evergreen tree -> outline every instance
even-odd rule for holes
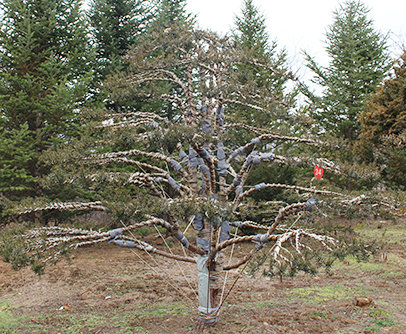
[[[26,144],[30,142],[28,127],[28,123],[24,123],[20,129],[5,130],[4,126],[0,126],[0,193],[7,193],[10,198],[12,199],[22,191],[29,189],[28,185],[36,180],[29,172],[27,165],[29,161],[35,157],[35,152],[31,146]]]
[[[147,29],[148,24],[152,18],[152,5],[150,0],[93,0],[90,4],[90,8],[87,13],[92,29],[92,34],[96,47],[97,74],[99,80],[104,80],[108,74],[117,71],[122,71],[125,65],[122,58],[131,46],[135,44],[140,35]]]
[[[276,41],[271,41],[265,24],[266,18],[255,5],[253,0],[244,0],[240,16],[236,16],[234,21],[235,27],[232,31],[232,38],[234,45],[244,56],[244,63],[236,65],[236,80],[235,85],[240,93],[243,87],[248,89],[244,94],[244,101],[256,106],[258,95],[251,94],[253,91],[260,92],[261,100],[265,102],[266,109],[271,111],[271,113],[244,106],[236,106],[233,116],[235,120],[253,126],[281,132],[285,126],[291,131],[291,121],[288,115],[289,109],[294,107],[295,97],[295,91],[287,92],[286,85],[293,75],[289,72],[286,59],[287,55],[284,49],[278,52],[278,46]],[[265,178],[274,182],[286,183],[291,182],[295,175],[294,168],[282,166],[276,164],[267,168],[267,176],[264,176],[263,171],[259,168],[252,172],[246,183],[254,185]],[[257,195],[256,199],[271,200],[280,199],[281,189],[268,189]],[[233,141],[246,142],[249,134],[241,129],[236,128],[233,132]],[[274,152],[279,152],[281,143],[273,146]],[[282,118],[285,122],[280,122]]]
[[[243,87],[247,87],[248,91],[243,92],[245,101],[252,102],[259,97],[254,95],[250,91],[260,90],[262,99],[266,103],[266,107],[274,112],[274,116],[254,109],[243,107],[237,108],[235,117],[246,122],[251,125],[270,128],[272,123],[281,117],[286,117],[289,108],[293,107],[294,95],[287,94],[285,91],[285,85],[292,76],[288,69],[286,62],[286,51],[282,50],[277,54],[277,45],[276,41],[270,42],[270,38],[265,24],[266,18],[254,4],[253,0],[245,0],[241,12],[241,16],[235,16],[235,27],[232,31],[232,39],[235,47],[239,49],[245,62],[236,66],[236,73],[238,73],[237,80],[234,84]]]
[[[269,35],[266,30],[266,17],[259,12],[259,8],[255,7],[253,0],[244,0],[243,6],[241,9],[241,16],[236,16],[234,22],[236,28],[232,31],[235,42],[248,49],[253,50],[253,56],[260,57],[272,52],[276,47],[276,42],[273,42],[271,47],[269,44]]]
[[[186,0],[160,0],[158,4],[158,10],[155,22],[161,26],[161,27],[168,28],[175,24],[185,24],[189,26],[193,25],[195,21],[195,17],[191,14],[186,12]],[[153,28],[156,29],[156,27]]]
[[[385,80],[382,86],[378,87],[376,93],[372,94],[366,103],[366,108],[361,114],[361,132],[359,146],[364,157],[370,161],[375,161],[381,166],[385,167],[383,174],[387,178],[406,187],[405,174],[406,176],[406,143],[405,139],[406,133],[406,52],[398,61],[396,66],[394,66],[393,73],[389,79]]]
[[[193,26],[195,22],[195,17],[186,11],[186,0],[161,0],[157,2],[155,16],[142,38],[141,45],[151,44],[147,41],[151,41],[159,39],[163,36],[168,36],[168,38],[177,39],[178,37],[177,33],[185,28],[190,30]],[[180,116],[179,115],[177,104],[172,101],[152,100],[149,98],[151,91],[147,89],[143,95],[137,94],[137,99],[142,102],[135,109],[145,112],[154,112],[171,120]],[[174,95],[180,98],[180,91],[172,82],[165,81],[154,84],[154,93],[160,90],[160,95]],[[156,58],[162,58],[171,54],[175,59],[179,55],[172,53],[173,48],[169,47],[167,48],[155,48],[156,51],[151,53],[151,57]],[[126,104],[133,103],[135,97],[127,94],[124,98]],[[182,64],[177,72],[180,73],[185,69]],[[179,54],[179,49],[174,52]]]
[[[87,124],[88,131],[94,131],[96,136],[89,136],[87,145],[82,142],[66,145],[64,150],[47,152],[49,160],[55,164],[54,186],[68,183],[100,192],[100,201],[81,203],[22,203],[13,209],[16,215],[40,211],[97,209],[109,212],[114,220],[125,228],[106,232],[90,231],[65,228],[44,228],[26,232],[11,245],[4,243],[0,253],[8,261],[20,266],[31,260],[35,270],[41,271],[49,259],[55,259],[63,245],[70,249],[105,241],[120,246],[133,248],[193,264],[198,278],[198,304],[199,320],[211,324],[219,321],[219,312],[230,291],[225,294],[221,278],[224,271],[240,267],[244,269],[253,256],[270,242],[272,246],[265,254],[270,257],[269,275],[275,272],[294,274],[299,270],[315,273],[319,265],[332,266],[331,255],[306,250],[319,250],[323,245],[335,252],[338,241],[315,231],[315,224],[299,219],[312,210],[317,202],[309,196],[318,196],[326,200],[329,195],[340,205],[345,205],[345,195],[324,189],[288,184],[277,184],[270,180],[249,186],[247,181],[250,174],[262,165],[262,176],[266,175],[271,164],[291,165],[292,161],[308,163],[298,157],[292,159],[270,152],[270,144],[288,140],[299,146],[323,147],[324,143],[307,138],[281,136],[243,123],[235,123],[227,116],[244,103],[234,92],[243,85],[233,87],[237,74],[234,67],[246,61],[239,48],[234,49],[227,37],[222,38],[211,32],[191,31],[185,25],[178,25],[152,39],[146,39],[127,54],[132,74],[127,72],[107,83],[117,95],[150,93],[149,98],[175,102],[180,116],[172,121],[153,113],[140,112],[109,114],[108,119],[115,119],[114,123],[100,121],[97,127]],[[135,230],[146,227],[163,229],[192,253],[181,254],[179,249],[169,252],[161,249],[156,238],[144,238]],[[259,204],[249,200],[250,194],[268,189],[281,188],[291,192],[296,198],[293,204],[263,202]],[[242,243],[251,244],[251,250],[234,261],[225,261],[225,248]],[[227,141],[228,132],[240,127],[250,134],[248,141],[241,146],[235,142]],[[123,134],[135,141],[130,150],[116,150],[112,143],[122,140]],[[178,89],[171,95],[162,95],[160,88],[154,83],[170,82]],[[319,163],[325,162],[326,173],[345,173],[332,162],[321,159]],[[266,111],[260,97],[253,100],[258,110]],[[34,235],[42,235],[42,243],[38,242]],[[255,109],[253,104],[247,102],[245,106]],[[159,50],[163,57],[153,57]],[[42,247],[41,252],[36,252],[36,246]],[[293,246],[284,247],[290,240]]]
[[[43,166],[39,162],[39,158],[43,151],[62,141],[66,142],[76,131],[73,121],[78,113],[78,108],[84,101],[89,70],[89,58],[91,54],[87,42],[87,28],[80,9],[80,0],[4,0],[1,5],[4,12],[1,23],[0,40],[0,116],[2,129],[0,158],[3,177],[11,171],[16,174],[8,184],[3,185],[2,189],[25,191],[24,195],[41,195],[41,189],[35,180],[44,173]],[[23,137],[25,143],[24,148],[19,149],[14,158],[3,148],[10,147],[10,141],[15,141],[14,146],[20,146]]]
[[[345,2],[334,13],[334,21],[326,33],[327,41],[327,52],[331,59],[328,68],[320,67],[311,56],[306,53],[307,65],[315,74],[313,82],[320,85],[323,89],[323,96],[316,96],[303,86],[303,91],[310,99],[315,110],[313,116],[320,124],[323,131],[326,131],[351,142],[357,139],[359,132],[359,114],[362,110],[365,101],[384,77],[390,66],[389,57],[386,44],[387,38],[373,28],[373,21],[368,18],[369,9],[359,0],[350,0]]]

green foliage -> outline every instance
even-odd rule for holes
[[[152,11],[150,1],[144,0],[92,0],[87,14],[92,28],[91,31],[94,39],[96,50],[96,64],[97,80],[104,80],[108,74],[118,71],[121,71],[126,67],[122,58],[126,53],[130,47],[136,43],[140,36],[146,29],[152,18]]]
[[[0,32],[0,102],[2,106],[0,114],[3,137],[12,135],[15,139],[24,130],[25,149],[16,154],[16,161],[9,162],[21,175],[26,174],[8,186],[9,188],[30,189],[26,194],[41,194],[41,188],[32,181],[47,172],[38,162],[39,157],[44,150],[67,140],[78,133],[74,122],[78,115],[78,108],[84,101],[90,74],[89,62],[92,54],[87,42],[87,27],[81,12],[79,0],[67,0],[63,1],[5,0],[3,4],[3,11]],[[6,157],[1,156],[0,160],[10,160]],[[24,167],[20,164],[24,160]],[[23,128],[28,124],[28,129]]]
[[[157,7],[157,14],[154,20],[156,24],[154,26],[158,25],[164,28],[169,28],[174,25],[186,25],[190,27],[194,24],[195,18],[193,15],[186,12],[186,0],[159,0]]]
[[[235,47],[242,53],[244,62],[236,65],[236,74],[232,84],[242,89],[244,97],[244,102],[255,104],[256,100],[260,97],[266,107],[272,114],[245,106],[240,107],[235,109],[234,113],[230,115],[236,122],[243,122],[248,125],[268,129],[273,127],[279,118],[283,118],[287,119],[288,109],[294,105],[295,93],[288,93],[286,89],[286,83],[294,77],[288,69],[287,55],[284,49],[277,53],[278,46],[276,41],[270,41],[265,23],[266,17],[259,12],[259,8],[255,6],[253,0],[245,0],[241,9],[241,16],[236,16],[234,21],[235,27],[232,31],[232,35],[231,39]],[[243,141],[247,139],[247,134],[236,129],[234,141]],[[237,90],[236,93],[237,96],[242,93]]]
[[[233,38],[236,43],[248,49],[253,50],[253,57],[260,57],[273,51],[276,48],[275,41],[271,48],[269,42],[269,34],[267,33],[265,24],[266,18],[264,15],[259,13],[259,9],[254,5],[253,0],[245,0],[241,9],[242,17],[236,16],[235,20],[236,29],[233,30]]]
[[[320,249],[308,241],[306,246],[311,248],[303,248],[300,252],[296,252],[290,248],[285,249],[283,256],[276,259],[272,258],[271,252],[263,252],[255,256],[248,266],[249,273],[253,275],[261,269],[264,276],[277,277],[282,281],[284,277],[293,277],[301,272],[312,275],[318,274],[320,270],[324,270],[325,274],[332,275],[333,271],[332,267],[337,260],[342,261],[349,257],[355,258],[357,262],[368,262],[377,251],[382,248],[382,243],[375,240],[367,243],[363,240],[354,238],[350,240],[340,237],[342,240],[329,250]]]
[[[384,179],[399,186],[406,187],[406,182],[404,176],[406,172],[406,130],[406,96],[405,92],[406,88],[406,53],[397,62],[393,69],[392,75],[387,79],[383,83],[377,90],[367,101],[365,111],[360,115],[361,123],[361,134],[357,149],[362,155],[367,160],[375,163],[382,168],[382,175]]]
[[[36,156],[33,147],[29,144],[29,135],[28,124],[24,123],[19,129],[7,130],[0,126],[0,193],[3,192],[8,194],[10,198],[14,198],[14,195],[19,196],[24,191],[30,189],[30,184],[36,180],[29,172],[26,165]]]
[[[247,181],[247,185],[254,185],[263,182],[271,184],[273,183],[278,184],[292,184],[296,183],[296,176],[299,169],[288,165],[268,164],[270,165],[261,164],[253,169]],[[257,192],[254,192],[251,196],[257,203],[261,201],[282,201],[291,204],[300,200],[296,194],[281,188],[267,188]]]
[[[321,97],[311,93],[307,88],[302,86],[302,91],[310,100],[314,108],[312,115],[318,122],[323,130],[352,142],[358,138],[360,125],[358,116],[363,109],[364,102],[384,77],[390,67],[389,56],[386,43],[387,37],[376,31],[373,26],[373,21],[367,17],[369,10],[360,0],[351,0],[344,2],[334,13],[334,23],[329,26],[326,34],[327,42],[326,52],[331,58],[329,66],[325,68],[318,65],[311,56],[305,53],[308,67],[315,75],[313,82],[321,86],[325,92]]]
[[[5,231],[0,236],[0,256],[2,257],[3,261],[11,264],[14,270],[18,270],[30,264],[32,270],[40,276],[43,272],[45,264],[41,261],[45,258],[44,252],[38,249],[33,250],[26,242],[22,235],[26,231],[28,230],[28,225],[21,225],[13,228],[7,227]],[[43,239],[43,247],[45,243]]]

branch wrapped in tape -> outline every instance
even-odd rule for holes
[[[173,159],[171,159],[169,163],[176,171],[181,172],[183,169],[179,162]]]
[[[239,221],[235,221],[230,224],[235,227],[240,228],[244,227],[245,223],[244,225],[244,222]]]
[[[259,157],[260,160],[263,161],[273,161],[275,159],[275,155],[272,153],[262,153]]]
[[[252,161],[251,159],[252,164],[257,165],[261,163],[261,161],[259,157],[259,153],[258,151],[254,151],[252,152],[251,152],[250,156],[252,157]]]
[[[226,158],[226,156],[223,148],[223,144],[221,143],[218,144],[217,156],[218,160],[222,160]]]
[[[181,157],[182,162],[187,158],[187,154],[182,150],[180,150],[179,153],[180,159]]]
[[[221,108],[217,108],[216,111],[216,119],[218,123],[219,126],[223,126],[224,124],[224,109],[222,106]]]
[[[223,159],[218,161],[218,165],[217,172],[219,176],[226,177],[228,173],[227,171],[230,165]]]
[[[196,241],[198,248],[202,249],[203,251],[208,252],[210,248],[210,241],[206,239],[202,238],[197,238]]]
[[[210,132],[211,130],[211,121],[207,120],[203,120],[202,129],[203,132]]]
[[[221,108],[217,108],[216,111],[216,119],[218,119],[223,118],[224,120],[224,107],[219,107]]]
[[[198,167],[199,166],[204,165],[205,164],[203,159],[198,156],[196,159]]]
[[[233,159],[240,154],[243,153],[243,152],[245,148],[244,146],[241,146],[231,153],[231,156]]]
[[[121,236],[123,235],[123,231],[122,228],[118,228],[113,230],[108,231],[109,236],[110,238],[109,242],[111,242],[115,240]]]
[[[193,226],[195,230],[199,231],[203,229],[203,218],[201,214],[198,214],[194,217],[193,222]]]
[[[254,241],[260,243],[265,243],[269,241],[269,234],[258,234],[254,236]]]
[[[254,186],[255,190],[261,190],[266,188],[266,184],[263,182]]]
[[[304,210],[310,212],[314,210],[316,205],[316,201],[313,197],[311,198],[306,201],[306,208],[305,206]]]
[[[260,143],[260,138],[257,137],[257,138],[250,139],[252,140],[250,142],[255,145],[261,144]]]
[[[229,239],[230,232],[231,230],[231,226],[229,222],[227,220],[222,223],[220,237],[220,242],[221,242],[225,241]]]
[[[250,154],[251,155],[248,155],[244,162],[244,166],[248,167],[249,166],[251,165],[253,158],[254,157]]]
[[[233,185],[236,187],[240,184],[242,180],[241,176],[236,176],[233,181]]]
[[[208,172],[209,172],[209,167],[207,165],[203,164],[201,165],[200,166],[200,171],[204,174]],[[208,175],[210,176],[209,173]]]
[[[150,124],[151,127],[155,129],[156,128],[160,125],[155,121],[152,121]]]
[[[178,232],[175,236],[182,244],[184,247],[188,249],[190,244],[189,243],[189,242],[182,232],[180,231],[178,231]]]
[[[131,248],[135,248],[136,246],[134,241],[124,240],[112,240],[113,243],[120,247]]]
[[[201,148],[203,149],[197,150],[197,154],[201,157],[200,158],[204,159],[208,159],[210,158],[210,154],[208,152],[205,148]]]
[[[178,191],[180,188],[179,184],[171,177],[169,177],[168,180],[169,185],[176,191]]]
[[[226,177],[228,173],[227,171],[230,165],[225,160],[226,156],[223,147],[224,147],[222,142],[219,142],[217,146],[217,152],[218,166],[217,171],[218,175],[222,177]]]
[[[198,165],[197,159],[197,155],[196,154],[192,148],[190,148],[189,151],[189,166],[192,167],[197,167]]]

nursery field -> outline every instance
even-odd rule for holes
[[[385,241],[384,250],[366,263],[359,263],[351,258],[335,263],[332,275],[321,272],[315,276],[301,275],[291,278],[266,278],[257,273],[254,277],[246,271],[233,270],[229,272],[225,292],[238,279],[234,288],[221,309],[220,322],[212,327],[200,328],[197,317],[196,278],[195,264],[180,264],[182,271],[176,263],[165,259],[151,258],[146,254],[116,247],[108,243],[72,251],[67,259],[45,269],[45,274],[39,277],[26,268],[16,272],[11,269],[9,264],[0,261],[0,333],[146,333],[155,334],[166,333],[301,333],[305,334],[330,333],[406,333],[406,223],[403,219],[392,223],[374,220],[363,222],[353,226],[355,233],[369,240],[376,239]],[[237,257],[246,251],[244,246],[236,249]],[[149,238],[158,238],[154,234]]]

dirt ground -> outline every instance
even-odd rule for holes
[[[366,263],[358,263],[352,259],[336,264],[332,277],[322,273],[315,276],[300,275],[294,278],[285,278],[282,282],[277,278],[252,277],[245,272],[234,270],[227,275],[226,292],[238,276],[238,281],[221,309],[220,322],[214,326],[198,329],[195,265],[181,263],[181,271],[176,263],[168,260],[154,259],[145,254],[107,244],[103,244],[74,251],[69,255],[70,261],[64,260],[46,270],[44,275],[38,278],[28,267],[16,272],[11,270],[10,265],[0,261],[0,333],[149,333],[153,334],[184,333],[342,333],[406,333],[406,225],[404,221],[377,228],[377,222],[371,222],[362,227],[370,237],[380,236],[389,238],[384,254]],[[362,307],[354,305],[357,297],[372,298],[372,304]],[[246,249],[240,248],[239,252],[243,253]]]

